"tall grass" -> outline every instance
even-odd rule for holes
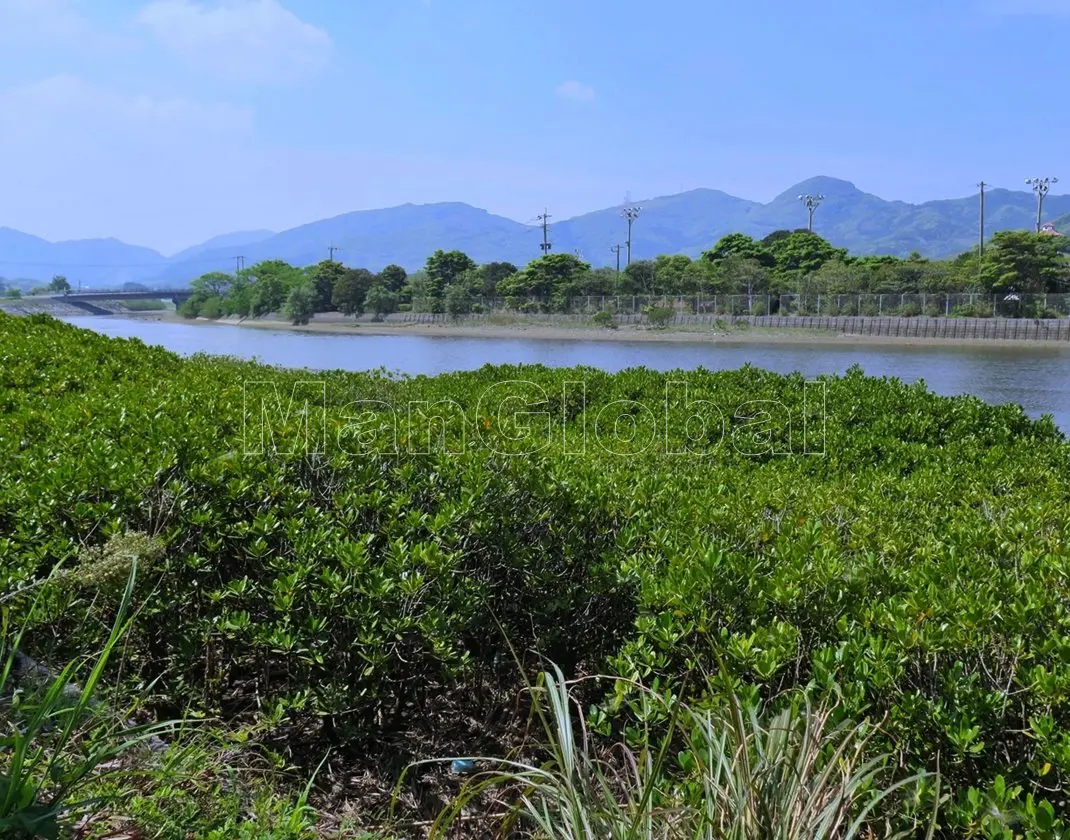
[[[480,757],[456,759],[487,767],[467,780],[455,800],[441,812],[429,831],[429,838],[461,836],[466,809],[476,801],[491,798],[506,808],[497,836],[563,840],[833,840],[872,837],[878,829],[866,821],[878,803],[909,785],[935,782],[934,812],[911,831],[894,835],[883,825],[879,837],[933,836],[940,801],[939,780],[920,773],[892,782],[889,776],[890,756],[866,757],[872,729],[863,724],[834,726],[832,709],[815,708],[805,701],[788,703],[785,709],[771,715],[746,706],[735,694],[727,693],[726,709],[716,712],[693,708],[672,697],[641,689],[647,713],[657,706],[668,718],[668,731],[659,736],[646,729],[638,749],[620,743],[599,751],[572,694],[572,688],[556,667],[543,673],[535,688],[535,707],[544,731],[547,760],[540,764]]]
[[[64,820],[103,804],[100,798],[86,797],[86,788],[100,783],[102,776],[120,770],[117,760],[136,746],[173,729],[170,722],[126,727],[123,716],[112,714],[94,701],[106,668],[131,623],[130,606],[138,562],[134,558],[107,642],[97,655],[74,660],[38,685],[21,685],[14,677],[25,630],[41,601],[43,589],[39,589],[26,618],[12,633],[9,606],[3,606],[0,638],[0,836],[58,838]],[[79,689],[73,681],[87,664],[90,671]]]

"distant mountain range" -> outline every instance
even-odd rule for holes
[[[15,230],[0,227],[0,277],[46,281],[59,272],[81,286],[115,285],[130,281],[178,285],[210,270],[232,270],[239,254],[247,266],[273,257],[301,266],[324,260],[329,246],[337,246],[342,262],[376,271],[393,262],[415,271],[436,248],[463,250],[480,263],[501,260],[521,265],[540,255],[541,230],[461,203],[439,203],[354,212],[277,233],[265,230],[226,234],[167,258],[151,249],[128,245],[113,239],[53,243]],[[905,256],[915,251],[932,258],[950,257],[973,247],[977,240],[978,198],[973,196],[914,204],[885,200],[861,191],[848,181],[818,176],[793,186],[767,204],[737,198],[717,190],[703,189],[637,202],[643,209],[632,233],[632,259],[679,253],[696,256],[728,232],[742,232],[759,238],[775,230],[805,227],[806,211],[797,198],[801,193],[826,196],[815,214],[815,232],[856,255],[885,254]],[[627,237],[618,205],[550,225],[553,252],[578,253],[596,267],[615,263],[610,248]],[[1031,192],[996,189],[986,193],[986,234],[1006,229],[1031,229],[1035,223],[1035,197]],[[1044,217],[1070,234],[1070,195],[1048,195]]]

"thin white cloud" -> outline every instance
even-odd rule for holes
[[[139,12],[135,21],[152,34],[160,44],[195,68],[228,80],[249,83],[282,83],[302,78],[318,70],[329,60],[333,47],[331,37],[323,30],[302,20],[274,0],[217,0],[209,3],[192,0],[154,0]]]
[[[168,134],[178,128],[199,132],[215,129],[226,132],[253,127],[251,110],[224,104],[205,104],[182,99],[159,99],[141,94],[127,93],[94,85],[75,75],[57,75],[0,93],[0,109],[17,118],[11,121],[11,130],[17,134],[22,126],[29,129],[46,127],[63,128],[63,133],[57,137],[71,146],[77,146],[98,128],[106,128],[109,135],[132,129],[142,132],[160,130]],[[78,138],[78,143],[71,143],[69,138]]]
[[[557,87],[555,92],[559,98],[575,101],[593,101],[595,98],[595,92],[593,88],[578,81],[570,80],[563,83]]]
[[[97,26],[79,10],[78,0],[0,0],[0,44],[9,49],[33,49],[43,44],[61,44],[67,49],[79,52],[95,51],[100,52],[112,51],[132,46],[131,39],[119,33],[105,31]]]

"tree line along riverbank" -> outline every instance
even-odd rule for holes
[[[612,299],[612,314],[635,314],[634,298],[721,298],[731,304],[718,314],[768,314],[870,315],[868,311],[833,311],[840,296],[876,296],[875,315],[960,315],[983,317],[1015,311],[1015,316],[1038,318],[1056,317],[1061,313],[1042,302],[1023,303],[1022,295],[1060,294],[1070,289],[1070,247],[1064,238],[1016,231],[997,232],[983,258],[967,252],[954,260],[931,261],[914,254],[909,258],[851,256],[809,231],[776,231],[760,241],[738,234],[726,235],[695,261],[686,255],[660,256],[652,260],[635,260],[619,270],[595,268],[574,254],[546,254],[521,268],[501,261],[479,265],[462,251],[435,251],[421,270],[411,274],[395,264],[376,272],[327,260],[301,269],[277,260],[267,260],[231,275],[215,271],[193,281],[194,294],[180,308],[188,317],[258,317],[283,310],[295,323],[306,323],[320,313],[336,311],[352,316],[368,312],[380,317],[403,311],[461,315],[497,307],[516,312],[571,312],[579,299]],[[978,300],[956,305],[952,314],[948,295],[997,296],[1006,304],[1002,313]],[[925,295],[944,295],[946,305],[940,313],[929,312]],[[783,296],[794,299],[794,312],[781,309]],[[651,301],[645,311],[655,313],[665,307]],[[627,300],[633,301],[632,310],[621,309]],[[921,305],[906,297],[922,295]],[[889,310],[883,309],[882,298],[889,297]]]

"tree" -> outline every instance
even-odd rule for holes
[[[444,308],[454,318],[471,312],[473,302],[470,290],[465,283],[455,283],[446,288],[443,296]]]
[[[4,292],[4,296],[9,299],[20,299],[22,296],[20,289],[16,287],[8,287]]]
[[[399,294],[399,302],[411,302],[412,310],[422,312],[441,312],[441,293],[435,295],[431,294],[433,284],[425,270],[420,270],[409,276],[405,286]]]
[[[402,267],[392,263],[381,270],[377,277],[377,283],[389,291],[395,293],[399,292],[404,286],[408,277],[406,270]]]
[[[591,266],[572,254],[560,253],[546,255],[530,262],[522,271],[509,275],[498,283],[498,294],[507,297],[533,297],[546,302],[553,297],[565,299],[577,293],[584,276],[590,272]]]
[[[373,313],[375,321],[381,321],[389,314],[395,311],[397,307],[397,295],[379,282],[367,290],[364,301],[364,308]]]
[[[717,263],[732,257],[755,261],[760,265],[766,268],[772,268],[775,264],[775,260],[771,252],[751,237],[741,233],[732,233],[723,237],[709,250],[702,254],[702,259],[712,263]]]
[[[462,286],[473,296],[481,296],[483,292],[483,280],[478,268],[467,270],[457,277],[452,285],[457,285]]]
[[[817,271],[800,276],[797,288],[800,293],[808,293],[824,295],[837,295],[858,293],[860,278],[868,269],[867,265],[856,263],[852,264],[838,259],[826,261]]]
[[[767,235],[760,241],[760,245],[764,248],[771,250],[776,244],[789,237],[794,231],[787,229],[779,229]],[[796,229],[796,231],[805,231],[808,229]]]
[[[478,270],[482,284],[481,294],[487,297],[494,297],[498,295],[498,285],[504,279],[517,273],[518,269],[514,264],[507,262],[492,262],[483,265]]]
[[[211,296],[204,301],[199,310],[198,315],[204,318],[217,319],[221,317],[225,314],[224,307],[224,300],[218,296]]]
[[[222,272],[210,272],[195,279],[190,283],[191,295],[179,308],[179,313],[188,318],[195,318],[205,315],[205,309],[209,301],[214,301],[208,309],[211,314],[207,317],[217,317],[230,311],[225,302],[224,296],[228,295],[234,277]]]
[[[177,308],[177,313],[183,317],[189,319],[196,319],[199,315],[203,301],[195,296],[191,296],[182,302]]]
[[[477,268],[477,264],[463,252],[457,250],[446,252],[438,250],[427,259],[425,269],[429,279],[428,296],[436,298],[440,297],[446,287],[456,282],[460,276],[466,272]]]
[[[288,298],[290,291],[297,286],[308,282],[305,272],[281,260],[265,260],[254,265],[247,269],[247,276],[253,286],[250,298],[250,315],[257,317],[280,310]],[[230,280],[230,275],[223,275]]]
[[[577,280],[578,286],[578,293],[582,295],[602,296],[611,295],[615,293],[618,278],[615,269],[607,267],[598,267],[584,274]]]
[[[291,288],[283,308],[283,314],[295,325],[306,325],[314,316],[314,309],[315,291],[310,283],[303,283]]]
[[[1003,231],[995,234],[992,239],[992,247],[987,250],[981,277],[986,290],[993,293],[1016,292],[1030,293],[1059,291],[1070,279],[1070,265],[1051,235],[1022,231]]]
[[[149,287],[143,284],[135,282],[124,282],[121,287],[122,291],[127,292],[146,292],[150,291]]]
[[[244,318],[251,314],[253,306],[253,292],[254,286],[249,277],[248,272],[243,270],[236,273],[232,281],[224,302],[224,308],[227,314],[236,315]]]
[[[669,256],[663,255],[656,258],[654,262],[654,294],[671,295],[692,294],[701,290],[703,274],[695,271],[693,261],[687,255],[675,255]]]
[[[721,261],[718,267],[718,287],[726,294],[745,294],[749,296],[756,294],[766,294],[769,288],[770,273],[763,265],[756,260],[739,257],[730,257]]]
[[[837,249],[819,235],[805,230],[793,232],[775,242],[768,251],[772,254],[776,273],[783,278],[793,274],[805,275],[818,270],[827,261],[837,259],[845,262],[848,256],[846,249]]]
[[[226,296],[234,277],[228,273],[215,271],[207,273],[193,280],[190,285],[195,295],[199,295],[205,298],[212,296]]]
[[[68,293],[71,289],[71,285],[63,275],[55,275],[48,286],[48,290],[55,293]]]
[[[331,259],[326,259],[317,264],[309,271],[314,295],[313,304],[316,312],[328,312],[335,308],[333,301],[333,295],[335,287],[340,277],[345,273],[346,269],[341,262]]]
[[[626,294],[647,295],[654,293],[655,279],[655,262],[651,260],[635,260],[623,270],[621,278],[622,292]]]
[[[975,290],[981,292],[987,291],[980,274],[980,258],[976,249],[972,249],[961,254],[949,261],[943,261],[937,264],[943,267],[947,274],[949,287],[956,290]],[[939,291],[942,289],[928,289],[925,291]],[[988,251],[984,260],[987,262]]]
[[[338,279],[333,290],[332,300],[334,307],[345,315],[359,316],[364,311],[367,292],[375,283],[375,277],[368,269],[357,268],[355,269],[346,269]]]

